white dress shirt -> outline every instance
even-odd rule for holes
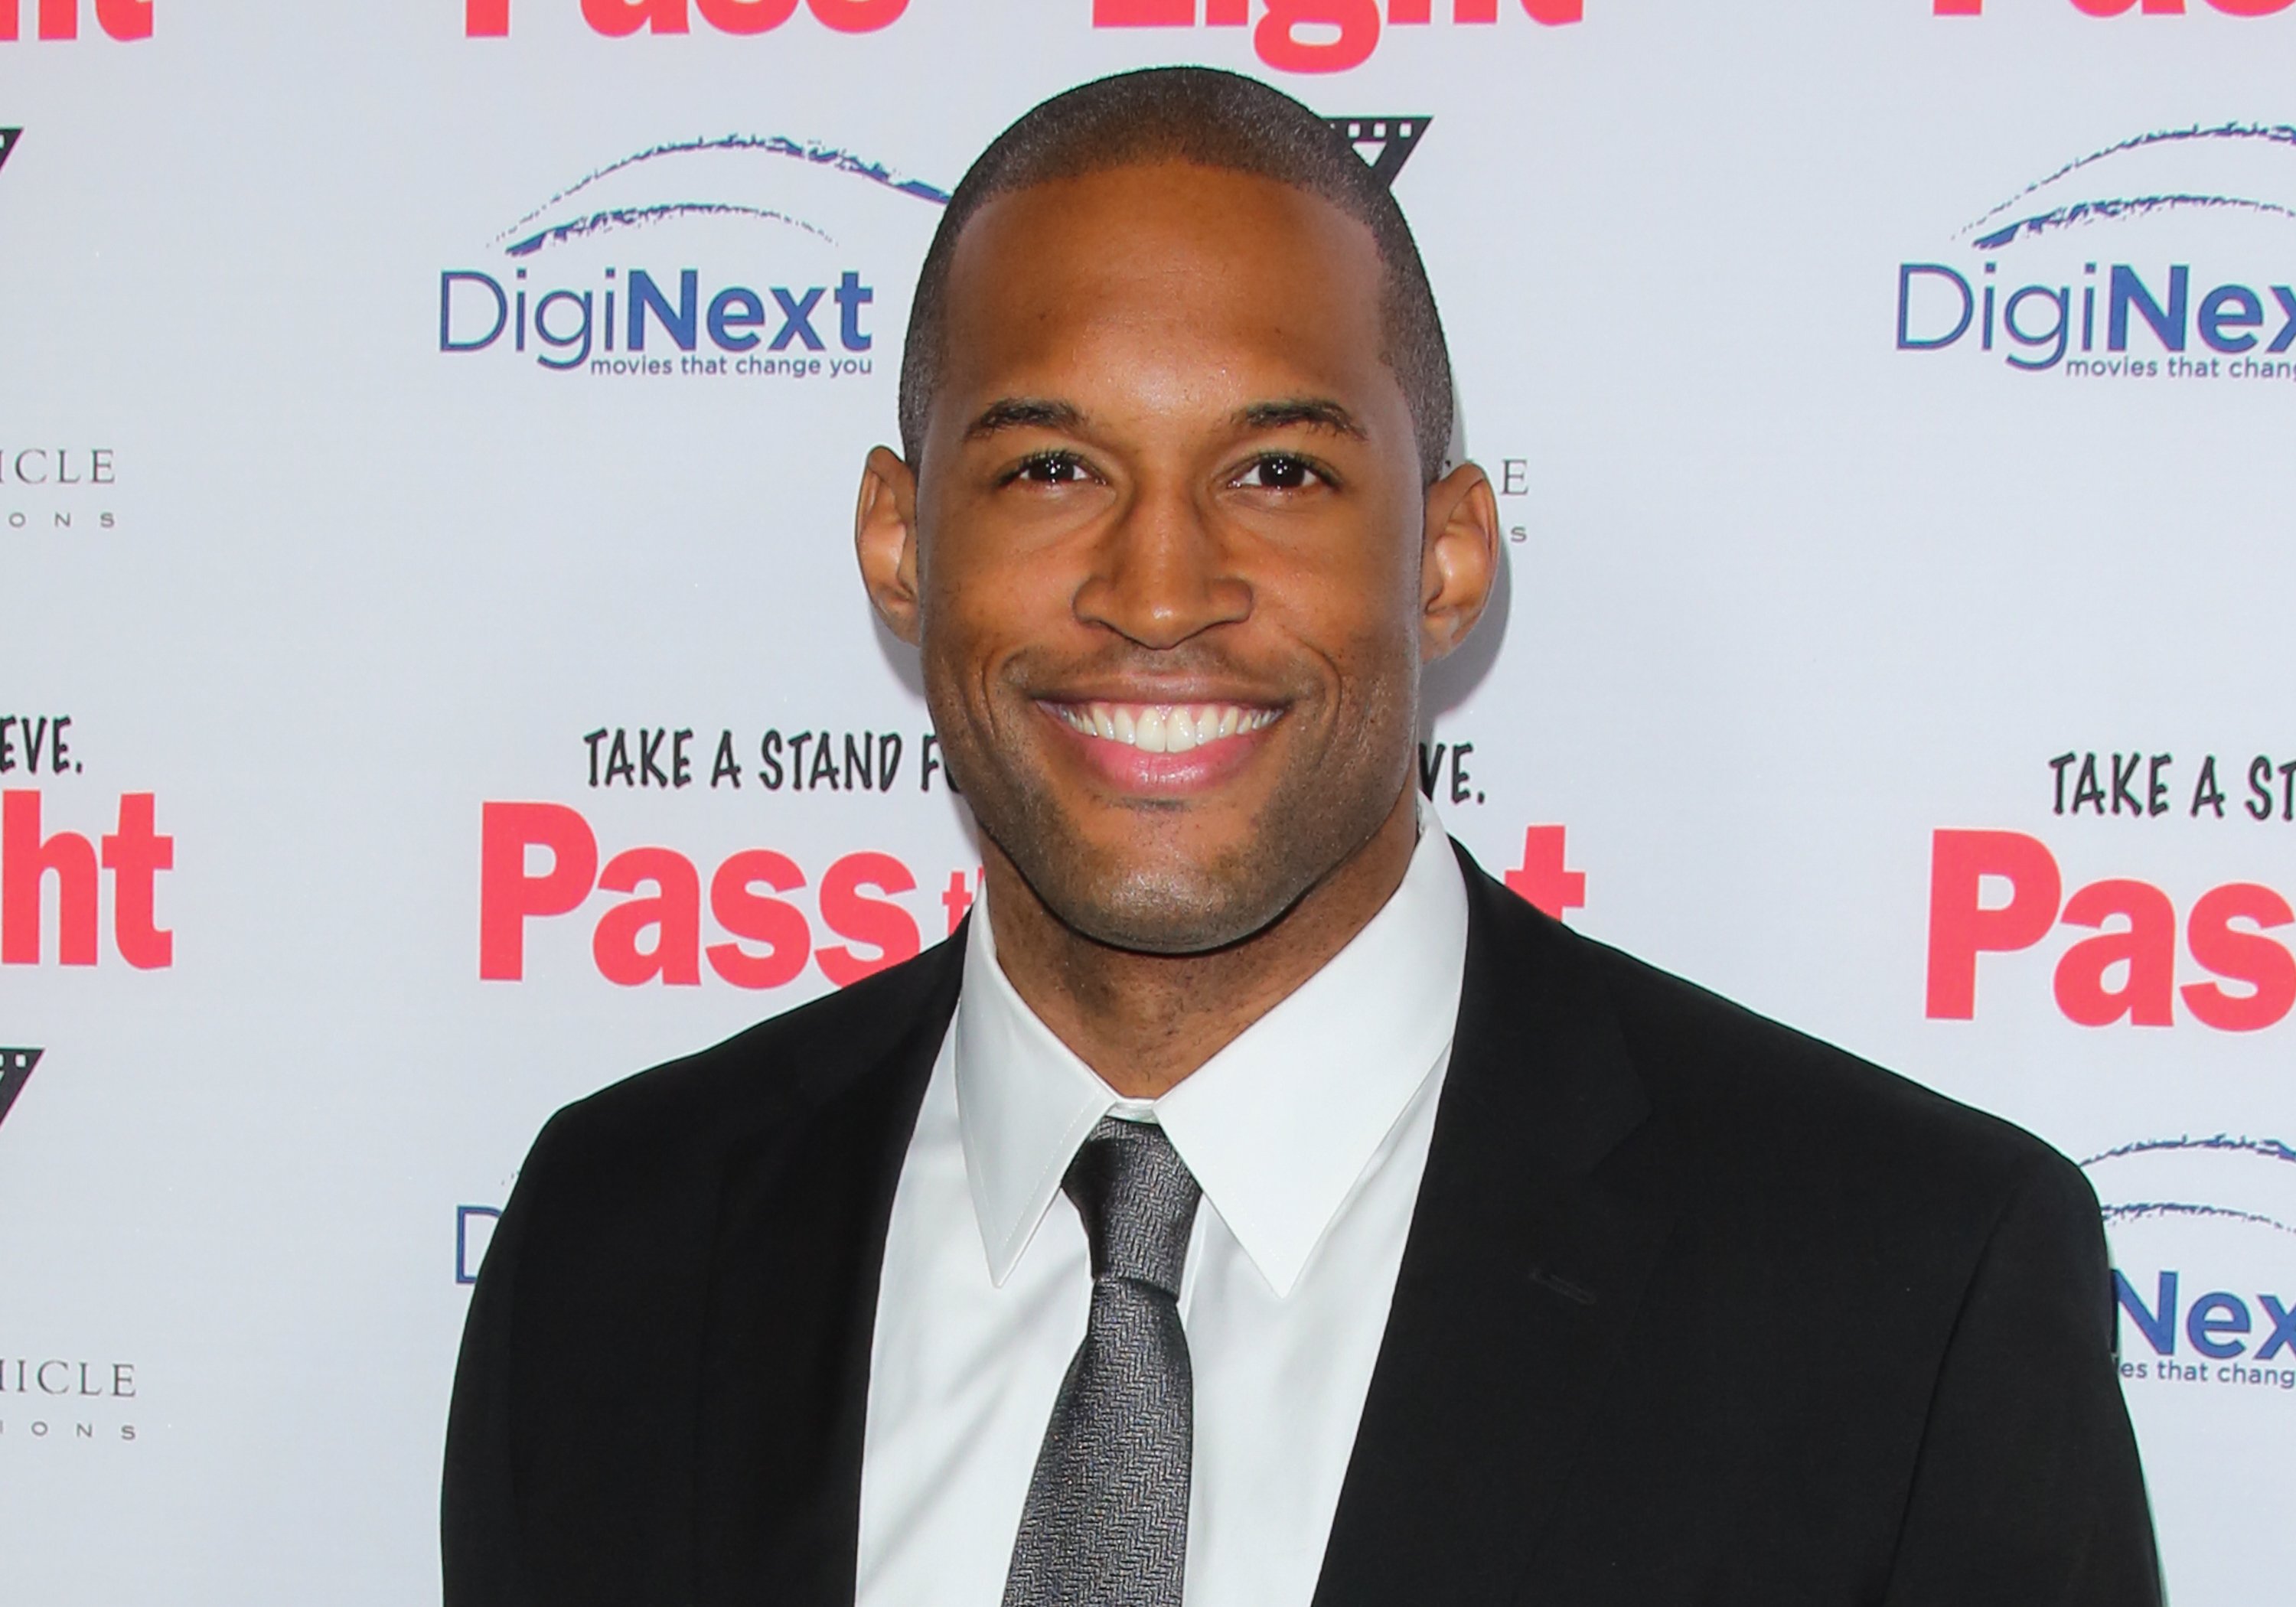
[[[1447,836],[1423,806],[1421,837],[1402,883],[1381,912],[1321,971],[1171,1091],[1153,1102],[1122,1101],[1023,1004],[997,963],[989,919],[973,921],[955,1018],[938,1055],[897,1188],[875,1321],[863,1465],[857,1585],[858,1607],[997,1607],[1027,1492],[1057,1391],[1085,1332],[1092,1292],[1086,1234],[1060,1185],[1077,1148],[1104,1114],[1159,1121],[1202,1189],[1179,1301],[1194,1379],[1194,1441],[1185,1583],[1187,1607],[1307,1607],[1313,1594],[1389,1310],[1424,1163],[1458,1008],[1468,925],[1464,883]]]

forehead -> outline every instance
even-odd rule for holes
[[[1207,397],[1302,389],[1343,394],[1352,406],[1377,407],[1381,389],[1402,398],[1382,357],[1382,293],[1385,274],[1371,230],[1320,196],[1258,175],[1159,162],[1044,182],[992,199],[966,224],[953,256],[947,294],[942,393],[936,413],[1017,390],[1177,389]]]

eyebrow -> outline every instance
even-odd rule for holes
[[[1302,398],[1258,403],[1242,409],[1236,416],[1239,423],[1248,430],[1268,430],[1292,427],[1304,427],[1329,431],[1360,440],[1367,438],[1365,429],[1345,406],[1327,398]]]
[[[1004,398],[991,404],[967,426],[964,438],[968,441],[984,439],[1008,430],[1031,428],[1074,431],[1082,426],[1086,418],[1081,409],[1068,402],[1047,398]]]
[[[1240,429],[1254,432],[1300,427],[1324,430],[1358,439],[1367,439],[1365,428],[1347,408],[1334,400],[1318,398],[1292,398],[1252,404],[1238,411],[1234,419]],[[1085,413],[1072,403],[1052,398],[1004,398],[990,404],[966,427],[965,440],[983,439],[1006,430],[1035,428],[1074,432],[1082,429],[1087,421]]]

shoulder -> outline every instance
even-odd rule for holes
[[[799,1141],[809,1123],[832,1105],[882,1094],[897,1102],[905,1072],[930,1063],[953,1008],[963,961],[961,936],[841,990],[758,1023],[712,1046],[637,1073],[562,1108],[543,1127],[521,1175],[520,1193],[583,1196],[600,1207],[623,1196],[660,1201],[677,1193],[680,1183],[715,1177],[727,1157],[761,1144]]]
[[[2020,1127],[1602,944],[1581,938],[1587,969],[1599,979],[1656,1107],[1706,1133],[1712,1145],[1777,1164],[1792,1156],[1837,1152],[1861,1164],[1910,1166],[1952,1174],[1964,1183],[2007,1179],[2066,1161],[2045,1143]]]
[[[2094,1193],[2077,1166],[2034,1135],[1561,925],[1478,874],[1483,916],[1516,965],[1560,970],[1587,1006],[1609,1017],[1649,1109],[1644,1150],[1664,1156],[1673,1193],[1726,1217],[1792,1217],[1811,1225],[1827,1217],[1842,1231],[1936,1235],[1981,1242],[2013,1204],[2029,1201],[2089,1237],[2098,1232]]]

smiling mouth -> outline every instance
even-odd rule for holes
[[[1169,705],[1095,701],[1085,703],[1052,703],[1046,706],[1066,725],[1084,735],[1153,753],[1182,753],[1266,728],[1282,717],[1279,709],[1230,703]]]

